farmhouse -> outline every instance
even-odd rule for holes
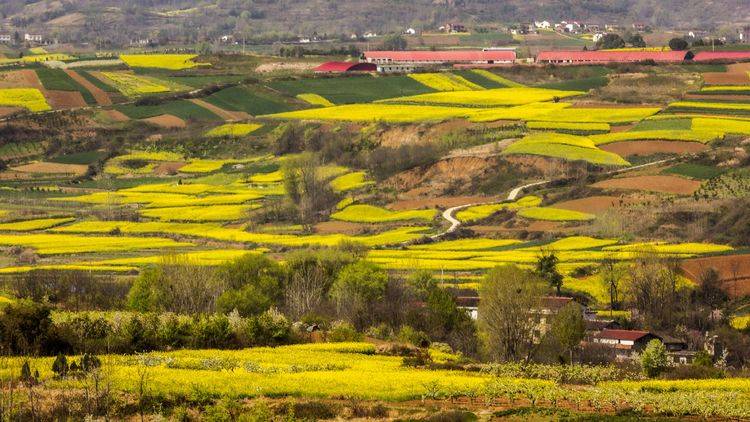
[[[395,71],[389,68],[395,65],[399,65],[408,67],[443,65],[470,64],[481,65],[504,64],[510,64],[514,62],[516,58],[516,53],[512,50],[457,50],[453,51],[365,51],[362,58],[367,62],[377,64],[379,71]]]
[[[617,360],[626,360],[632,358],[633,354],[642,351],[649,342],[654,339],[661,339],[656,335],[646,331],[614,329],[604,329],[597,334],[593,336],[592,343],[606,345],[613,349]]]
[[[739,61],[750,60],[750,51],[702,51],[695,54],[693,60],[698,62],[717,61]]]
[[[333,61],[331,62],[327,62],[320,65],[313,69],[315,73],[339,73],[362,72],[374,72],[377,70],[377,66],[371,63],[351,62],[341,62]]]
[[[595,64],[618,63],[630,63],[648,61],[652,61],[660,63],[675,63],[693,59],[693,53],[688,51],[542,51],[537,56],[536,63],[565,64]]]
[[[0,34],[0,43],[11,43],[13,39],[12,35],[8,34]]]
[[[27,33],[25,34],[24,35],[24,41],[31,42],[41,43],[43,40],[43,36],[40,34],[31,34]]]

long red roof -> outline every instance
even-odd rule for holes
[[[690,52],[686,51],[543,51],[537,54],[537,61],[561,61],[602,63],[613,62],[638,62],[650,60],[657,62],[680,62],[692,57]]]
[[[365,72],[373,71],[373,72],[377,70],[376,65],[370,63],[348,62],[341,62],[334,61],[330,62],[326,62],[313,69],[316,72],[337,72],[360,71],[367,71]]]
[[[694,61],[701,61],[724,60],[730,61],[733,60],[735,61],[740,60],[750,60],[750,51],[703,51],[695,53]]]
[[[608,329],[603,329],[600,333],[595,336],[598,338],[611,339],[632,341],[636,341],[641,338],[645,336],[652,334],[646,331],[630,330]]]
[[[389,59],[396,62],[467,62],[490,61],[514,61],[516,57],[515,51],[509,50],[493,50],[489,51],[473,50],[447,50],[443,51],[368,51],[364,52],[365,58],[379,60]]]

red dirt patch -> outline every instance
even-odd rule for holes
[[[565,209],[575,211],[595,214],[599,214],[613,208],[619,208],[634,201],[628,199],[611,196],[591,196],[588,197],[560,202],[552,205],[555,208]]]
[[[72,70],[64,70],[68,75],[91,93],[99,105],[111,105],[112,101],[107,93],[93,84],[88,80],[76,72]]]
[[[197,105],[210,111],[227,121],[236,121],[248,119],[252,116],[245,112],[229,111],[216,106],[205,101],[200,99],[190,99],[190,101]]]
[[[74,91],[43,90],[42,91],[50,106],[55,109],[65,109],[86,107],[87,105],[80,92]]]
[[[0,75],[0,88],[31,88],[44,89],[36,73],[30,68],[2,73]]]
[[[415,199],[403,199],[387,205],[387,208],[398,211],[403,210],[440,207],[441,208],[448,208],[464,204],[475,203],[479,203],[491,201],[497,198],[493,198],[478,196],[442,196],[444,197],[439,197]]]
[[[669,153],[673,154],[692,153],[703,151],[709,148],[706,145],[698,142],[672,141],[648,140],[641,141],[632,141],[616,142],[598,146],[600,149],[617,154],[624,157],[635,155],[646,156],[661,153]]]
[[[407,195],[412,197],[419,196],[435,196],[451,187],[469,182],[472,177],[480,177],[484,174],[494,170],[494,159],[475,157],[460,157],[456,158],[444,159],[426,168],[421,167],[412,169],[393,176],[386,181],[385,185],[394,187],[401,191],[408,190]]]
[[[150,123],[165,128],[186,128],[186,122],[178,117],[173,115],[167,114],[162,115],[144,119],[142,121]]]
[[[591,186],[606,189],[642,190],[663,193],[685,195],[689,195],[699,188],[702,182],[690,180],[675,176],[657,175],[645,175],[611,179],[595,183]]]
[[[684,275],[697,283],[700,279],[701,273],[709,268],[713,268],[718,271],[722,282],[722,287],[730,296],[737,297],[746,295],[750,295],[750,254],[744,254],[740,255],[733,255],[697,258],[689,259],[682,261],[681,265]]]
[[[367,227],[366,225],[355,223],[339,221],[328,221],[316,224],[314,227],[315,232],[319,234],[343,234],[352,235],[361,234]]]
[[[610,128],[610,132],[616,133],[619,132],[625,132],[631,129],[636,125],[634,124],[626,124],[622,125],[611,125]]]
[[[103,113],[107,114],[109,118],[117,122],[124,122],[130,120],[128,116],[121,112],[117,110],[111,109],[113,110],[103,110]]]

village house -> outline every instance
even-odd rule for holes
[[[446,33],[463,33],[468,32],[466,28],[463,24],[457,23],[448,23],[443,26]]]
[[[374,38],[378,36],[378,34],[374,32],[368,31],[363,34],[363,37],[367,39]]]
[[[33,34],[25,33],[24,36],[24,41],[34,43],[42,43],[44,39],[42,34]]]
[[[235,42],[235,37],[232,35],[226,34],[228,35],[223,35],[220,37],[220,41],[223,43],[227,44],[231,44]]]
[[[655,339],[660,340],[660,338],[654,334],[647,331],[614,329],[604,329],[592,337],[592,343],[595,344],[605,345],[609,347],[613,350],[616,360],[621,361],[632,359],[635,355],[641,352],[651,340]]]
[[[632,24],[632,28],[637,31],[641,32],[646,30],[648,29],[648,25],[644,24],[646,23],[637,22]]]
[[[0,34],[0,43],[9,44],[13,42],[13,36],[10,34]]]
[[[549,21],[545,20],[543,21],[535,21],[534,24],[537,29],[549,29],[551,28],[551,24]]]
[[[693,53],[689,51],[607,51],[603,50],[595,51],[569,51],[559,50],[557,51],[545,51],[539,52],[536,59],[537,63],[560,64],[596,64],[619,63],[635,63],[648,61],[652,61],[658,63],[678,63],[691,60],[693,59]]]
[[[406,35],[412,35],[412,36],[417,34],[417,31],[413,28],[409,27],[411,28],[407,28],[403,33]]]

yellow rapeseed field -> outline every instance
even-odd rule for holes
[[[51,108],[42,94],[39,89],[31,88],[5,88],[0,90],[0,106],[17,107],[25,108],[33,112],[47,111],[52,109]]]
[[[424,85],[437,91],[458,91],[483,90],[484,88],[460,76],[449,73],[413,73],[408,75],[411,78]]]
[[[304,94],[299,94],[295,97],[297,98],[308,103],[308,104],[321,106],[326,107],[334,106],[335,104],[330,101],[324,97],[318,94],[312,93],[302,93]]]
[[[168,86],[160,84],[144,77],[125,72],[102,72],[100,73],[112,82],[112,85],[125,95],[129,97],[136,97],[147,94],[151,94],[169,92],[170,90]]]
[[[119,236],[114,237],[106,236],[85,237],[77,235],[59,234],[30,234],[16,235],[6,234],[0,236],[0,245],[9,246],[17,246],[33,248],[40,255],[110,252],[115,251],[130,251],[137,250],[184,247],[193,246],[193,243],[177,242],[171,239],[152,237],[147,238]]]
[[[206,137],[240,137],[248,135],[263,126],[261,124],[249,123],[229,123],[214,128],[206,132]]]
[[[139,54],[137,55],[120,55],[120,59],[133,69],[133,67],[150,68],[158,68],[172,70],[179,70],[191,68],[205,64],[193,62],[197,55],[195,54]]]
[[[483,107],[519,105],[539,102],[550,101],[556,98],[565,98],[584,94],[584,92],[576,91],[565,91],[540,88],[512,87],[473,91],[459,91],[430,93],[382,100],[378,102],[399,102],[448,105],[483,106]]]
[[[370,205],[351,205],[331,215],[332,219],[351,222],[372,223],[379,223],[401,221],[415,220],[432,221],[437,214],[437,210],[415,210],[393,211],[383,208]]]

